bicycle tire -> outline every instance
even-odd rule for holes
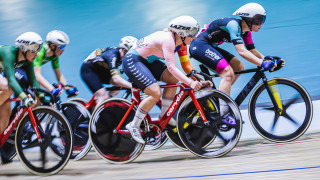
[[[68,162],[72,152],[72,146],[73,142],[72,131],[68,122],[64,116],[59,112],[52,107],[44,106],[40,106],[32,109],[40,134],[42,138],[42,142],[39,142],[36,136],[33,128],[28,128],[29,124],[32,124],[28,113],[25,114],[18,124],[16,133],[15,137],[16,147],[17,153],[22,164],[27,170],[33,174],[38,175],[52,175],[57,173],[63,169]],[[39,152],[40,156],[36,156],[37,152]]]
[[[185,147],[192,153],[200,157],[209,158],[220,157],[230,152],[237,144],[240,138],[242,129],[242,118],[238,106],[229,96],[222,92],[214,89],[203,89],[194,93],[198,101],[201,106],[208,121],[209,125],[205,125],[202,120],[201,116],[197,115],[197,110],[190,96],[187,97],[180,106],[177,117],[177,128],[179,136]],[[223,123],[223,116],[220,116],[219,105],[219,98],[226,102],[229,107],[229,115],[233,116],[236,122],[236,125],[230,125]]]
[[[88,105],[88,101],[82,98],[73,98],[65,102],[71,102],[69,101],[73,102],[77,102],[84,106],[86,106],[87,103]],[[90,113],[91,115],[93,112],[95,107],[90,107],[88,110]]]
[[[89,123],[89,137],[92,145],[95,150],[100,157],[104,160],[110,163],[117,164],[129,163],[134,160],[140,155],[144,148],[146,144],[141,144],[132,139],[131,134],[120,134],[114,131],[118,125],[131,104],[132,103],[125,99],[116,98],[112,98],[105,101],[98,106],[95,110]],[[135,106],[130,113],[121,127],[122,131],[126,129],[125,126],[132,121],[136,110]],[[146,131],[146,124],[145,120],[143,120],[140,128]]]
[[[251,123],[256,131],[264,138],[270,141],[277,142],[287,142],[292,141],[298,138],[304,134],[308,128],[312,120],[313,112],[313,108],[311,99],[307,91],[298,83],[290,79],[284,78],[274,78],[267,81],[270,82],[276,82],[277,86],[275,86],[280,94],[281,95],[280,99],[283,105],[283,110],[280,116],[275,113],[274,107],[270,99],[270,97],[267,102],[265,97],[269,97],[266,91],[264,84],[260,84],[254,91],[250,99],[248,108],[249,116]],[[273,121],[267,120],[274,115]],[[292,119],[294,113],[296,119]],[[264,115],[268,113],[268,117]],[[268,128],[268,124],[272,126]],[[298,117],[300,121],[298,122]]]
[[[61,108],[62,112],[69,122],[72,128],[74,142],[73,146],[73,150],[72,154],[70,158],[74,160],[81,160],[90,151],[91,147],[88,131],[89,122],[91,118],[91,115],[89,111],[85,108],[81,104],[74,101],[69,101],[61,103]]]

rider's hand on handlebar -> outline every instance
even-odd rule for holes
[[[70,88],[66,90],[66,92],[68,96],[69,97],[67,98],[72,97],[76,96],[80,93],[78,92],[76,87],[68,87]]]
[[[197,91],[202,87],[202,83],[198,81],[192,81],[190,85],[190,86],[193,90]]]
[[[36,105],[37,101],[32,98],[30,94],[28,96],[23,99],[24,105],[27,107],[34,107]]]
[[[59,86],[54,87],[51,91],[51,94],[56,97],[61,96],[59,95],[63,92],[62,87],[61,85]]]
[[[202,87],[207,88],[212,88],[213,86],[212,82],[210,81],[200,81],[202,85]]]
[[[273,71],[272,70],[277,67],[277,65],[274,61],[270,60],[264,60],[263,62],[262,60],[261,67],[264,69]]]

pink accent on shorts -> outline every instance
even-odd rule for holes
[[[216,68],[216,72],[220,74],[220,72],[224,70],[229,64],[226,60],[227,59],[222,58],[224,59],[221,59],[218,63]]]

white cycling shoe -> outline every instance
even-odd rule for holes
[[[142,137],[141,134],[140,129],[135,127],[136,126],[131,126],[131,123],[130,123],[126,125],[126,128],[130,133],[133,139],[137,142],[143,144],[145,144],[145,142]]]

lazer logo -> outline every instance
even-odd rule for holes
[[[23,111],[22,107],[16,114],[16,115],[6,130],[5,129],[4,134],[5,136],[12,127],[14,123],[15,125],[15,123],[18,119],[22,113]]]
[[[178,94],[177,97],[176,101],[174,102],[172,106],[167,113],[167,116],[169,116],[173,111],[176,106],[181,99],[182,95],[183,95],[184,91],[180,91],[182,92]]]
[[[20,40],[19,40],[16,42],[26,44],[30,44],[30,41]]]
[[[239,16],[249,16],[249,13],[242,13],[240,12],[235,15]]]
[[[211,58],[209,57],[216,59],[221,59],[221,57],[214,52],[208,49],[205,51],[207,57],[208,57]]]
[[[187,27],[179,25],[175,25],[171,24],[170,27],[172,28],[184,30],[190,30],[191,28],[192,27]]]

